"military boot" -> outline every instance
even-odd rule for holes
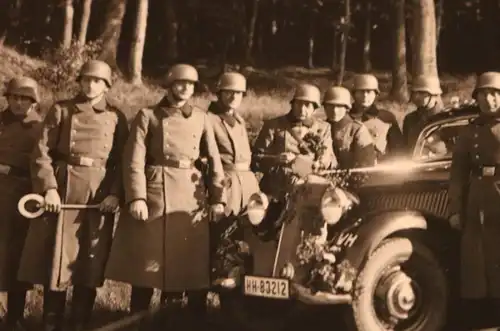
[[[53,291],[46,289],[44,290],[43,317],[43,331],[62,331],[63,329],[64,316],[66,300],[66,291]]]
[[[28,291],[22,290],[17,291],[9,291],[7,301],[7,311],[5,321],[5,330],[23,330],[22,324],[26,299],[26,292]]]
[[[89,326],[96,296],[96,289],[82,286],[75,286],[73,291],[73,295],[71,309],[70,326],[71,330],[76,331],[81,331],[86,330]]]
[[[154,288],[146,288],[142,287],[132,286],[130,306],[130,311],[131,315],[137,314],[148,310],[150,306],[150,302],[152,297],[154,293]],[[141,319],[138,324],[135,330],[139,331],[143,331],[150,330],[149,320],[145,319]]]

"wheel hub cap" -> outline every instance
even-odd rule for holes
[[[376,292],[378,297],[384,300],[387,308],[387,312],[393,317],[399,319],[406,319],[409,317],[409,313],[416,303],[416,297],[411,278],[401,271],[397,271],[388,275],[380,282]]]

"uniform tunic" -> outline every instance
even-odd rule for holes
[[[2,215],[0,222],[0,291],[6,291],[15,289],[21,285],[16,282],[20,257],[24,244],[27,231],[30,222],[20,215],[17,206],[19,199],[26,194],[31,193],[31,186],[29,166],[31,153],[40,129],[41,117],[34,111],[30,111],[22,120],[16,116],[8,109],[0,113],[0,208]]]
[[[216,103],[212,103],[209,108],[209,118],[213,127],[225,174],[228,189],[227,194],[227,203],[226,214],[238,215],[246,205],[250,196],[254,193],[259,191],[259,186],[258,181],[254,173],[250,170],[251,158],[251,150],[246,127],[246,123],[242,117],[238,114],[221,113]]]
[[[441,110],[437,108],[428,109],[424,108],[417,108],[415,111],[411,112],[404,117],[403,124],[403,137],[407,153],[412,153],[415,146],[419,135],[424,128],[427,124],[430,117],[440,112]]]
[[[128,130],[126,117],[120,111],[108,104],[104,98],[93,106],[80,97],[56,103],[46,115],[38,141],[33,151],[31,167],[34,191],[43,195],[50,189],[57,189],[63,204],[97,204],[110,194],[120,197],[122,193],[120,159]],[[19,271],[19,279],[36,284],[50,285],[52,290],[63,290],[70,285],[80,285],[97,288],[103,284],[104,269],[108,256],[111,243],[115,216],[111,213],[102,213],[96,209],[80,210],[63,210],[57,215],[46,213],[41,219],[31,221]]]
[[[345,168],[366,167],[375,165],[376,161],[376,153],[372,137],[366,126],[361,122],[347,115],[338,122],[331,122],[333,145],[333,149],[338,160],[339,166],[341,168]]]
[[[359,109],[353,108],[350,113],[351,117],[360,121],[365,125],[372,136],[375,147],[379,158],[385,158],[389,156],[393,156],[402,152],[406,146],[403,137],[401,130],[394,114],[389,111],[379,108],[373,105],[366,109]]]
[[[271,158],[267,158],[263,155],[278,155],[285,152],[290,152],[296,154],[302,154],[300,147],[301,142],[296,138],[302,138],[309,132],[319,135],[324,148],[324,152],[320,160],[319,160],[323,167],[337,167],[338,163],[336,156],[333,151],[333,146],[330,123],[320,120],[313,120],[302,123],[294,122],[289,114],[269,120],[265,122],[254,145],[253,158],[253,165],[255,170],[263,173],[264,175],[260,183],[262,191],[273,196],[281,196],[284,187],[269,171],[278,164],[276,159]],[[311,153],[309,156],[314,157]]]
[[[463,297],[470,299],[489,297],[500,298],[500,251],[499,247],[500,225],[500,118],[486,115],[481,115],[463,130],[459,136],[453,153],[449,189],[450,212],[461,216],[462,228],[461,251],[461,292]]]
[[[170,106],[166,97],[155,107],[140,110],[132,124],[124,155],[124,180],[126,201],[127,205],[136,200],[141,199],[147,202],[149,219],[145,222],[134,219],[126,209],[121,213],[106,273],[107,278],[142,287],[157,288],[169,292],[182,292],[186,290],[201,290],[210,287],[209,221],[207,215],[207,204],[225,203],[224,180],[224,173],[213,130],[206,112],[187,104],[179,109]],[[202,172],[192,164],[202,156],[207,156],[210,173],[204,178]]]

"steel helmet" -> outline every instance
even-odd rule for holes
[[[175,81],[182,80],[194,82],[198,82],[199,78],[197,70],[193,66],[186,64],[178,64],[171,67],[166,76],[165,81],[165,86],[168,87]]]
[[[374,75],[370,74],[358,74],[354,76],[353,81],[353,89],[354,91],[363,90],[371,90],[376,91],[377,94],[380,93],[378,81],[376,77]]]
[[[112,71],[110,66],[106,62],[98,60],[91,60],[85,63],[84,63],[80,70],[80,73],[78,77],[78,80],[85,76],[89,77],[93,77],[101,79],[105,81],[108,87],[111,87],[112,83]]]
[[[476,85],[474,89],[472,94],[473,98],[476,98],[477,94],[477,93],[480,89],[484,89],[488,88],[498,90],[500,90],[500,72],[485,72],[479,76],[476,82]]]
[[[246,78],[242,74],[235,72],[227,72],[222,74],[217,84],[217,91],[225,90],[241,92],[246,92]]]
[[[296,88],[294,93],[293,100],[300,100],[315,103],[316,107],[316,108],[320,106],[321,100],[320,92],[319,88],[314,85],[310,84],[299,84]]]
[[[22,96],[30,98],[38,103],[40,101],[38,87],[38,83],[33,79],[29,77],[17,77],[19,78],[14,78],[9,81],[6,88],[4,95],[7,96],[11,95]]]
[[[351,95],[348,89],[345,88],[340,86],[333,86],[328,89],[325,93],[323,100],[323,104],[328,104],[341,105],[346,106],[349,110],[352,106],[352,102]]]
[[[426,92],[432,95],[442,95],[442,90],[440,84],[439,77],[435,76],[431,76],[421,75],[413,79],[411,91],[414,92]]]

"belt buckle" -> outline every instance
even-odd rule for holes
[[[245,162],[241,162],[239,163],[235,163],[235,169],[238,170],[243,171],[248,170],[250,166],[249,163]]]
[[[180,168],[186,169],[191,167],[192,163],[190,160],[186,159],[181,159],[183,160],[178,160],[179,169]]]
[[[92,158],[86,157],[80,157],[79,160],[79,165],[83,166],[87,166],[89,167],[93,165],[94,161]]]
[[[9,174],[11,170],[11,167],[8,165],[0,164],[0,174],[6,175],[10,175]]]
[[[488,177],[496,175],[495,174],[496,167],[492,166],[485,166],[483,167],[482,168],[482,176]]]

